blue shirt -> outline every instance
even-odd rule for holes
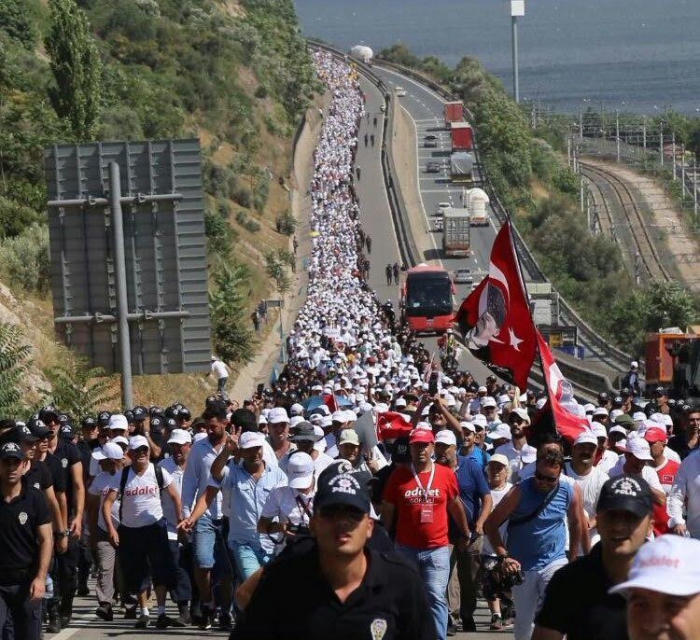
[[[566,528],[565,521],[574,496],[574,485],[560,481],[558,491],[543,511],[536,517],[525,523],[513,526],[513,521],[530,515],[542,505],[548,495],[537,491],[535,477],[528,477],[520,483],[521,498],[517,506],[510,516],[508,528],[507,543],[509,554],[520,562],[523,570],[540,570],[555,560],[566,558]]]
[[[230,461],[225,469],[224,476],[220,485],[222,493],[228,497],[230,508],[228,541],[242,544],[249,544],[257,549],[261,548],[270,554],[274,549],[274,542],[266,535],[257,533],[257,525],[266,501],[272,489],[288,485],[287,477],[279,467],[271,467],[266,465],[263,473],[257,481],[248,472],[243,465]],[[219,487],[218,483],[212,478],[209,485]]]
[[[472,531],[476,522],[480,514],[482,498],[490,494],[490,490],[485,478],[483,469],[479,463],[470,456],[458,456],[456,474],[460,493],[460,497],[465,507],[468,523]]]
[[[472,452],[467,457],[474,460],[481,466],[482,470],[484,470],[490,459],[490,454],[484,450],[477,446],[475,446]]]

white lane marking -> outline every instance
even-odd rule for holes
[[[429,94],[434,98],[438,100],[443,104],[446,102],[445,99],[428,87],[416,81],[409,77],[383,67],[380,67],[384,72],[402,79],[409,83],[413,85],[422,91]]]

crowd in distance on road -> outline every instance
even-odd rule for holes
[[[236,638],[443,638],[459,630],[475,632],[477,598],[485,597],[492,615],[484,629],[512,629],[516,639],[700,639],[700,408],[672,401],[661,387],[642,399],[634,365],[618,397],[600,393],[597,403],[583,406],[591,428],[571,443],[532,427],[546,399],[533,391],[520,392],[492,376],[478,381],[465,371],[450,378],[436,368],[427,351],[382,308],[356,266],[362,260],[358,203],[353,190],[353,158],[365,113],[358,78],[346,64],[317,53],[319,75],[333,93],[315,158],[309,295],[288,340],[289,363],[271,388],[258,388],[249,399],[227,399],[225,367],[217,369],[218,391],[193,412],[180,404],[74,417],[48,406],[25,423],[0,421],[0,624],[4,639],[32,640],[70,625],[75,595],[95,597],[96,615],[107,624],[119,617],[132,618],[137,628],[195,627],[221,630]]]

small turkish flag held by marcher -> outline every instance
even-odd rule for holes
[[[499,376],[523,389],[527,388],[527,380],[537,352],[536,330],[532,317],[514,246],[510,221],[508,219],[495,238],[490,257],[489,274],[463,302],[454,319],[458,324],[466,344],[472,353],[496,372]]]
[[[582,406],[575,401],[573,388],[570,382],[564,378],[546,341],[537,330],[537,340],[542,362],[543,370],[548,397],[548,404],[543,407],[542,412],[550,410],[554,424],[557,430],[563,437],[572,442],[584,431],[590,429],[590,424]]]
[[[384,441],[408,435],[412,431],[414,427],[410,422],[405,419],[403,415],[397,412],[388,411],[379,414],[377,420],[377,431],[379,440]]]

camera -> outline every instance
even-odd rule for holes
[[[489,557],[484,559],[482,566],[482,589],[484,597],[489,600],[497,599],[508,599],[508,593],[514,586],[518,586],[522,584],[524,580],[524,576],[522,571],[512,572],[504,572],[502,562],[497,558]]]

